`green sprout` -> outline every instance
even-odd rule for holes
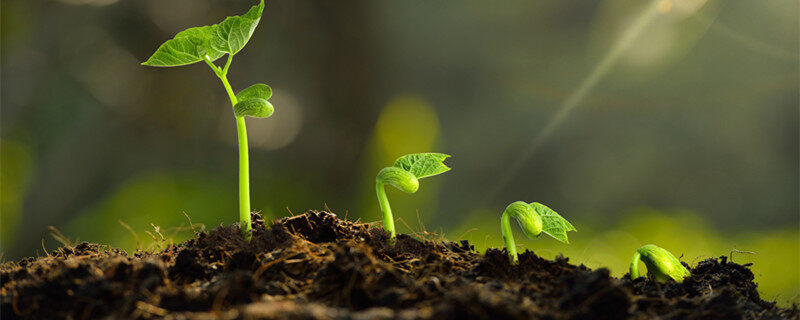
[[[529,204],[521,201],[516,201],[507,206],[501,217],[501,231],[505,243],[506,249],[512,264],[518,263],[518,257],[514,238],[511,229],[510,220],[511,216],[517,220],[521,228],[529,238],[535,239],[543,232],[560,241],[565,243],[569,243],[567,233],[569,231],[577,231],[573,225],[554,211],[546,206],[542,204],[534,202]]]
[[[633,256],[630,266],[630,275],[631,279],[635,279],[639,277],[638,267],[640,260],[644,262],[648,272],[652,276],[659,282],[665,282],[670,279],[680,283],[687,277],[691,275],[689,271],[685,268],[675,256],[668,251],[652,244],[648,244],[638,249]]]
[[[234,55],[240,51],[248,42],[261,18],[265,2],[261,0],[259,4],[254,6],[245,15],[228,17],[222,22],[214,25],[190,28],[176,34],[174,38],[163,43],[149,59],[141,64],[146,66],[163,67],[183,66],[203,61],[209,66],[220,80],[228,95],[232,105],[237,127],[239,151],[239,215],[241,235],[250,242],[252,235],[250,211],[249,174],[247,135],[244,117],[265,118],[273,114],[274,108],[268,100],[272,94],[271,88],[265,84],[255,84],[235,94],[227,79],[227,75]],[[213,62],[227,54],[227,60],[222,68]]]
[[[419,187],[419,179],[436,175],[446,172],[450,170],[443,162],[449,155],[438,153],[420,153],[406,155],[401,157],[396,160],[393,166],[384,168],[380,170],[376,178],[376,191],[380,207],[383,213],[384,227],[390,234],[390,239],[395,239],[395,231],[394,222],[390,206],[385,191],[384,185],[388,183],[407,193],[415,193]]]

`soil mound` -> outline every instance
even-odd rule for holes
[[[198,235],[193,239],[158,252],[130,254],[88,243],[57,249],[48,256],[5,263],[0,267],[0,312],[2,318],[71,319],[117,318],[128,319],[438,319],[799,319],[798,307],[781,308],[760,298],[749,267],[727,261],[726,257],[705,260],[692,269],[692,276],[680,284],[673,282],[662,284],[642,278],[631,280],[610,277],[607,269],[591,269],[570,264],[567,258],[560,257],[553,261],[540,258],[530,251],[521,253],[518,266],[509,264],[505,251],[491,249],[479,255],[468,242],[434,242],[398,234],[395,245],[387,244],[388,234],[381,228],[338,219],[333,213],[312,211],[305,214],[281,219],[268,226],[256,215],[253,220],[254,235],[250,243],[242,241],[236,225],[224,226]]]

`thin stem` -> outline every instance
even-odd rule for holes
[[[390,239],[394,240],[396,236],[395,231],[394,222],[391,209],[385,192],[384,183],[379,180],[376,184],[376,190],[379,204],[383,213],[384,229],[390,233]]]
[[[239,212],[240,230],[243,237],[249,242],[252,237],[252,231],[250,211],[249,164],[248,147],[245,121],[244,117],[236,117],[239,154]],[[211,62],[209,58],[204,59],[220,79],[226,91],[233,107],[238,102],[235,94],[226,76],[233,57],[229,54],[225,67],[221,70]]]
[[[226,75],[222,74],[224,75],[219,76],[219,77],[223,84],[229,96],[232,106],[235,106],[238,101],[235,94],[228,81]]]
[[[239,211],[240,229],[242,234],[247,241],[250,241],[252,235],[252,231],[250,211],[249,162],[247,136],[244,117],[236,117],[239,151]]]
[[[501,216],[501,231],[505,244],[506,249],[512,264],[516,264],[518,261],[518,257],[516,249],[515,241],[511,229],[510,220],[510,216],[507,209]]]

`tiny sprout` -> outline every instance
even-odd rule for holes
[[[255,118],[266,118],[273,114],[274,108],[268,100],[272,94],[271,88],[265,84],[255,84],[235,94],[227,78],[228,72],[234,56],[247,44],[261,18],[264,7],[264,0],[260,0],[259,4],[255,5],[245,15],[228,17],[218,24],[190,28],[176,34],[174,38],[163,43],[149,59],[141,64],[146,66],[161,67],[173,67],[205,62],[220,80],[230,99],[237,127],[239,150],[239,209],[240,231],[244,238],[249,241],[252,235],[250,208],[249,172],[248,151],[245,116]],[[227,59],[223,67],[218,66],[215,61],[227,55]]]
[[[380,170],[376,178],[376,191],[380,207],[383,213],[384,227],[390,234],[391,239],[395,239],[395,233],[394,222],[390,206],[385,191],[384,185],[388,183],[407,193],[415,193],[419,187],[419,179],[436,175],[446,172],[450,170],[443,162],[449,155],[438,153],[420,153],[406,155],[401,157],[396,160],[393,166],[384,168]]]
[[[501,230],[507,252],[512,263],[518,263],[518,257],[514,238],[511,230],[510,221],[511,217],[515,218],[525,233],[528,238],[535,239],[543,232],[560,241],[565,243],[569,243],[567,233],[569,231],[577,231],[573,225],[554,211],[546,206],[542,204],[534,202],[529,204],[521,201],[516,201],[508,206],[503,213],[501,219]]]
[[[648,273],[660,282],[666,282],[669,278],[681,284],[685,278],[690,276],[690,272],[685,268],[675,256],[668,251],[652,244],[648,244],[638,249],[633,256],[630,266],[630,275],[631,279],[635,279],[639,277],[638,265],[640,260],[645,263]]]

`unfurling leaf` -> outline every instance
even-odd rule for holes
[[[257,118],[265,118],[270,116],[274,113],[274,108],[271,103],[264,99],[258,98],[253,98],[245,100],[238,101],[234,108],[234,113],[237,117],[246,116]]]
[[[398,167],[411,173],[418,179],[436,175],[449,171],[451,169],[442,162],[450,156],[445,154],[437,153],[419,153],[417,154],[412,154],[401,157],[394,162],[394,167]]]
[[[261,0],[259,4],[252,7],[244,16],[233,16],[226,18],[223,22],[214,25],[190,28],[176,34],[174,38],[163,43],[149,59],[142,64],[147,66],[168,67],[186,65],[202,61],[207,56],[210,61],[215,61],[227,53],[232,55],[240,51],[249,40],[260,19],[264,6],[265,1]]]
[[[530,204],[539,215],[542,221],[542,230],[543,232],[560,241],[565,243],[569,243],[567,233],[569,231],[577,231],[575,227],[557,213],[545,205],[535,202]]]
[[[239,92],[236,96],[237,100],[240,101],[256,98],[267,100],[272,96],[272,89],[268,85],[264,84],[255,84]]]

